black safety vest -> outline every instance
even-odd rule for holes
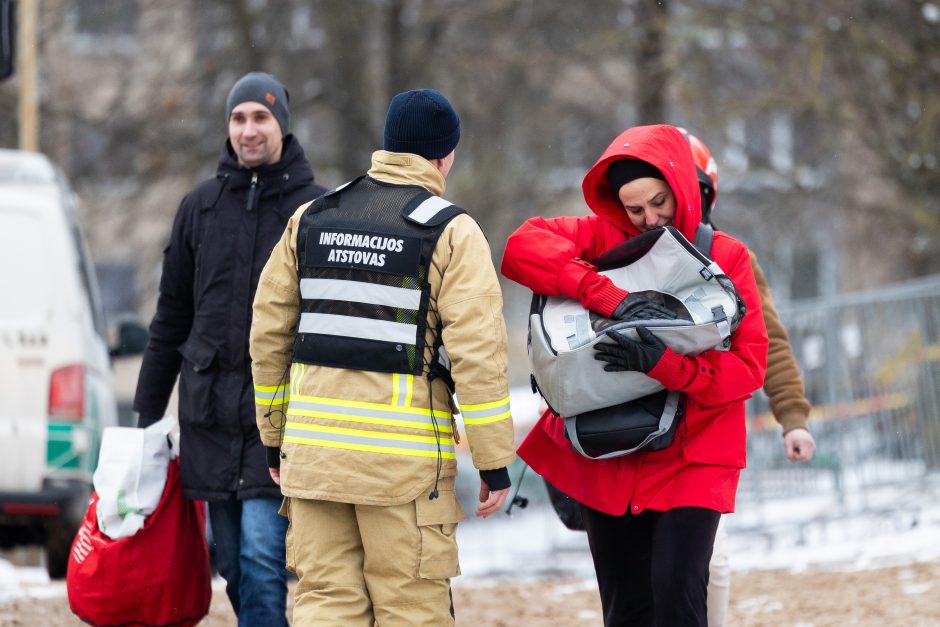
[[[301,313],[293,351],[293,361],[339,368],[417,375],[430,372],[442,375],[439,365],[441,334],[438,328],[433,353],[427,368],[424,360],[430,289],[428,278],[432,256],[438,240],[448,222],[465,211],[419,186],[386,183],[364,176],[316,200],[300,218],[297,244]]]

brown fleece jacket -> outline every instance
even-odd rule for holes
[[[764,318],[769,338],[767,367],[763,389],[768,397],[772,413],[783,428],[783,434],[797,428],[807,428],[808,418],[811,406],[804,393],[804,385],[798,365],[793,355],[786,330],[780,321],[767,281],[754,253],[750,251],[750,259],[761,300]]]

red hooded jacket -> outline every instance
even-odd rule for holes
[[[724,233],[716,231],[710,255],[732,279],[748,310],[733,335],[730,351],[708,351],[696,356],[685,356],[668,349],[648,375],[660,381],[666,389],[681,391],[686,413],[669,448],[605,460],[591,460],[574,452],[564,433],[564,421],[547,410],[521,444],[518,453],[535,471],[573,498],[597,510],[614,515],[687,506],[706,507],[723,513],[733,511],[738,479],[746,457],[745,400],[764,383],[768,341],[759,298],[746,246]],[[626,293],[597,272],[590,261],[608,249],[639,234],[605,178],[608,166],[617,159],[638,158],[657,166],[676,196],[677,208],[673,224],[691,242],[701,218],[700,198],[695,168],[687,140],[671,125],[632,127],[616,138],[586,175],[582,184],[585,201],[595,215],[529,219],[509,237],[502,264],[502,274],[538,293],[578,298],[585,306],[609,316]]]

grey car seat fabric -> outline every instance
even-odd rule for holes
[[[730,336],[744,314],[744,305],[731,281],[719,266],[672,227],[660,227],[625,242],[594,260],[600,272],[626,291],[643,296],[675,313],[675,319],[653,319],[641,314],[640,319],[611,320],[585,309],[577,300],[560,297],[535,296],[529,324],[529,356],[536,385],[552,409],[563,418],[615,405],[651,394],[663,389],[659,382],[640,372],[604,372],[604,363],[594,359],[594,344],[613,341],[608,334],[620,333],[636,340],[636,326],[645,326],[675,351],[684,354],[697,354],[709,349],[726,350],[730,347]]]

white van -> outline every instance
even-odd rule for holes
[[[51,577],[64,577],[70,545],[86,507],[103,428],[118,424],[116,400],[112,387],[108,341],[93,267],[77,220],[75,196],[55,166],[42,154],[0,149],[0,367],[0,546],[44,542],[47,568]]]

